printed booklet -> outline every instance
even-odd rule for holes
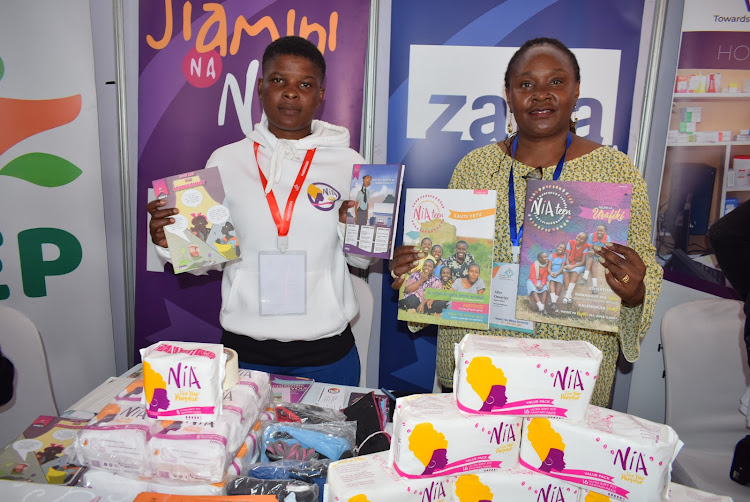
[[[603,268],[598,261],[598,256],[592,248],[610,242],[627,244],[632,191],[632,186],[628,184],[538,180],[530,180],[527,187],[516,311],[518,319],[614,332],[619,331],[620,298],[609,288]]]
[[[420,246],[427,255],[405,281],[399,292],[398,319],[403,320],[484,330],[488,329],[492,265],[495,228],[496,191],[490,190],[406,189],[403,245]]]
[[[225,194],[218,167],[210,167],[204,169],[159,179],[152,182],[156,198],[167,198],[166,208],[177,207],[180,213],[174,216],[175,223],[164,227],[174,272],[180,273],[238,259],[240,255],[240,246],[229,211],[225,204]]]
[[[5,447],[0,453],[0,479],[62,485],[75,485],[85,468],[77,464],[72,447],[74,441],[78,434],[89,421],[51,416],[40,416],[26,428],[22,435]]]
[[[349,199],[355,201],[355,205],[347,210],[347,227],[343,252],[386,259],[391,259],[393,253],[404,166],[397,164],[355,164],[353,168]]]

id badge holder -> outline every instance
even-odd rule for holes
[[[259,303],[259,314],[263,316],[286,315],[306,315],[306,251],[261,251],[258,255]]]
[[[490,305],[489,318],[490,327],[534,334],[534,322],[516,319],[516,304],[518,296],[519,270],[519,263],[494,262],[492,272]],[[515,248],[512,255],[517,256]]]

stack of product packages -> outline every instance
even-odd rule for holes
[[[84,483],[99,493],[134,494],[149,492],[188,495],[224,495],[227,476],[244,470],[244,466],[258,459],[258,422],[273,398],[269,375],[262,372],[238,369],[227,364],[227,356],[236,358],[236,354],[219,344],[171,342],[158,343],[142,350],[143,380],[136,379],[81,430],[75,444],[78,462],[88,468],[84,475]]]
[[[467,334],[457,346],[453,394],[419,394],[397,399],[393,423],[393,436],[390,452],[352,458],[331,464],[328,474],[326,500],[386,502],[409,500],[422,502],[511,500],[515,502],[616,500],[644,502],[669,500],[671,464],[682,444],[672,428],[590,404],[603,353],[588,342],[498,337]]]

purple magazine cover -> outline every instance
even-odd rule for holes
[[[355,205],[347,210],[344,252],[349,253],[386,259],[390,259],[393,253],[404,166],[399,164],[358,164],[353,166],[352,178],[349,199],[355,201]]]
[[[168,265],[164,273],[147,267],[147,247],[150,243],[146,207],[152,180],[206,167],[205,163],[215,149],[242,139],[261,118],[261,107],[257,97],[257,80],[261,75],[260,63],[264,49],[272,41],[285,35],[299,35],[310,40],[320,48],[326,60],[325,97],[314,118],[348,127],[351,137],[350,147],[359,150],[370,1],[366,0],[321,0],[314,2],[295,0],[231,0],[176,2],[141,0],[139,6],[139,111],[135,317],[135,363],[139,349],[160,340],[175,340],[218,343],[222,332],[219,322],[221,273],[204,275],[172,274]],[[234,214],[235,219],[247,216]]]
[[[606,331],[619,331],[619,315],[621,300],[608,286],[603,269],[591,247],[603,245],[607,242],[627,243],[632,190],[630,184],[537,180],[530,180],[527,187],[516,311],[517,318],[539,322]]]

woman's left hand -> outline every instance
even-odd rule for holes
[[[347,213],[348,209],[355,205],[355,201],[350,200],[346,200],[342,202],[342,203],[339,209],[339,222],[346,223]]]
[[[646,266],[636,251],[626,246],[615,243],[607,243],[604,247],[595,246],[594,250],[599,256],[600,263],[604,266],[608,285],[622,300],[627,307],[635,307],[643,302],[645,295],[645,285],[643,281],[646,270]]]

